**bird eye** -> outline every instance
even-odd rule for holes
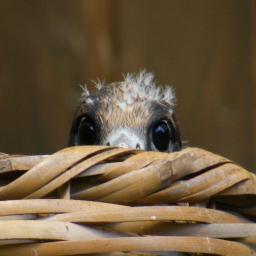
[[[169,145],[171,138],[171,131],[168,122],[165,120],[161,120],[154,125],[152,129],[152,140],[154,145],[157,150],[162,151],[167,151],[169,147]]]
[[[96,140],[96,128],[95,123],[91,119],[86,116],[82,116],[80,119],[77,132],[78,140],[79,144],[82,145],[91,145],[95,144]]]

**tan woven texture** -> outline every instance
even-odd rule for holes
[[[198,148],[187,148],[177,153],[142,152],[130,149],[95,146],[82,146],[64,149],[52,155],[36,156],[25,156],[0,154],[0,173],[1,177],[0,198],[0,256],[25,255],[41,256],[98,254],[96,255],[165,255],[170,252],[185,252],[194,254],[240,256],[255,255],[256,235],[256,176],[252,173],[225,158]]]

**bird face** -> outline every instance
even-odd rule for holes
[[[174,112],[174,105],[175,97],[173,91],[170,87],[156,87],[153,75],[144,71],[136,75],[127,75],[123,81],[103,86],[98,83],[96,93],[90,93],[85,87],[81,99],[81,104],[73,123],[70,134],[70,145],[106,145],[148,150],[168,152],[176,151],[181,149],[181,140]]]

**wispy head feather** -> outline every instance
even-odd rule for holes
[[[163,86],[157,85],[153,73],[143,70],[136,74],[132,74],[128,73],[123,76],[124,80],[120,82],[115,83],[105,86],[103,82],[98,79],[97,81],[93,81],[96,87],[97,92],[93,94],[90,93],[86,86],[82,87],[83,91],[81,97],[81,103],[86,103],[91,104],[97,97],[101,97],[101,101],[108,101],[119,106],[122,110],[126,110],[131,108],[134,103],[139,102],[154,102],[165,103],[173,107],[176,100],[174,91],[172,87],[167,85]],[[109,95],[104,95],[107,93]]]

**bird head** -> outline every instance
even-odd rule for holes
[[[106,145],[148,150],[168,152],[176,151],[181,149],[181,140],[174,110],[176,98],[172,87],[168,86],[157,86],[154,79],[154,74],[142,71],[137,74],[129,74],[125,76],[123,81],[112,83],[104,86],[101,82],[96,82],[96,90],[92,93],[84,86],[80,101],[80,105],[73,122],[70,134],[70,145]]]

